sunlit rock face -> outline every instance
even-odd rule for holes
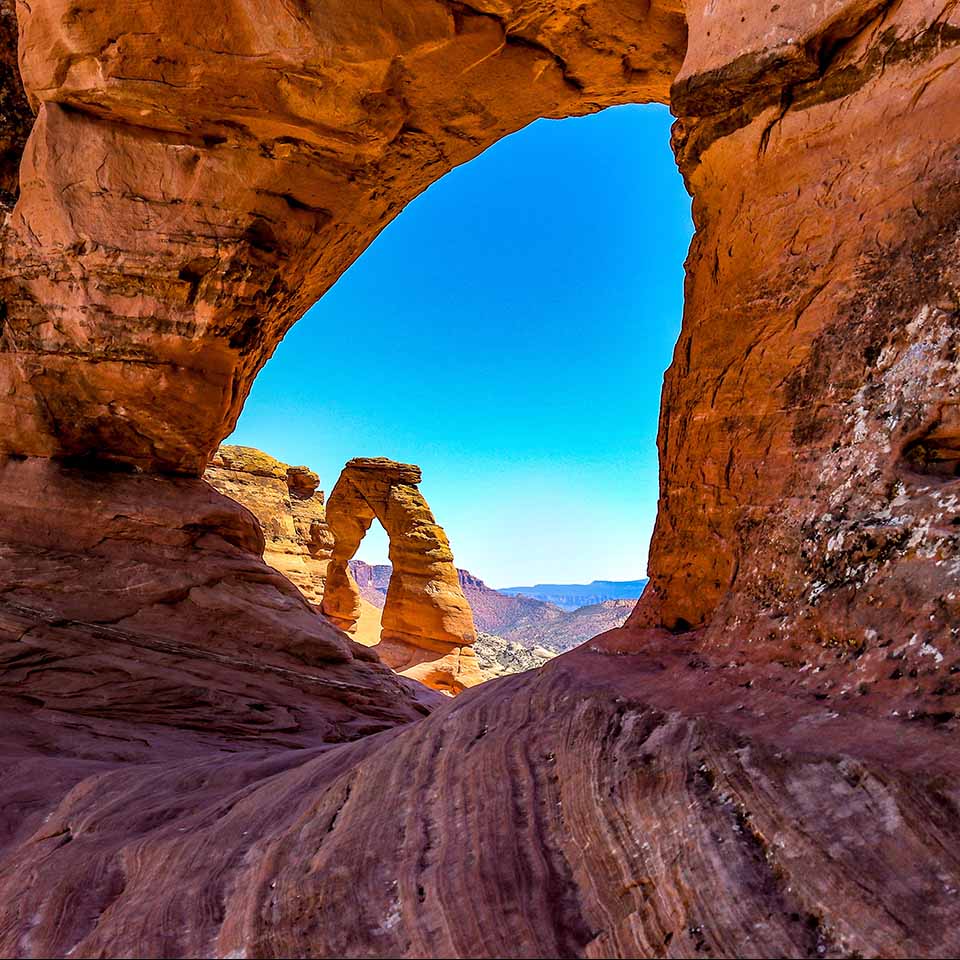
[[[289,579],[309,602],[320,608],[332,624],[353,636],[362,612],[361,594],[348,565],[373,519],[380,520],[389,535],[391,559],[398,563],[383,605],[381,635],[379,609],[365,612],[376,617],[376,640],[369,639],[371,623],[357,637],[362,644],[374,643],[378,658],[397,672],[446,693],[456,694],[484,679],[472,650],[476,637],[472,612],[462,589],[447,535],[435,520],[418,486],[421,474],[418,467],[382,459],[355,459],[347,464],[331,494],[329,523],[323,493],[319,488],[319,476],[305,466],[290,466],[255,448],[221,444],[204,473],[204,479],[219,492],[251,510],[264,535],[263,561]]]
[[[95,457],[157,471],[200,474],[215,446],[233,427],[254,376],[287,330],[412,198],[450,169],[538,117],[588,113],[608,104],[664,99],[683,52],[685,27],[677,2],[561,3],[553,12],[519,3],[466,4],[427,0],[286,3],[279,0],[220,0],[188,8],[180,3],[78,5],[65,1],[21,4],[20,68],[37,120],[23,156],[20,203],[5,230],[5,349],[0,362],[0,451]]]
[[[692,198],[696,232],[688,262],[685,323],[665,385],[660,436],[662,474],[660,511],[651,551],[651,585],[632,622],[639,626],[702,627],[704,642],[747,659],[775,657],[803,664],[847,663],[857,682],[891,687],[922,711],[930,693],[954,709],[953,685],[940,677],[958,658],[960,548],[957,408],[960,283],[960,115],[949,103],[956,82],[960,19],[950,3],[828,3],[822,20],[787,6],[773,14],[758,5],[738,4],[735,15],[719,17],[708,3],[688,6],[691,48],[673,88],[674,148]]]
[[[214,455],[204,474],[204,479],[220,492],[248,508],[257,517],[265,538],[263,560],[290,580],[311,603],[318,604],[322,601],[328,563],[332,555],[333,537],[325,521],[324,493],[319,488],[320,478],[305,466],[290,466],[255,448],[223,444]]]
[[[956,645],[957,379],[960,9],[945,0],[797,4],[589,2],[257,2],[89,4],[38,0],[18,6],[22,79],[36,116],[2,228],[0,343],[0,520],[3,777],[0,783],[0,953],[13,956],[955,956],[960,950]],[[410,199],[449,169],[528,121],[652,99],[672,103],[675,150],[695,207],[683,329],[665,386],[660,435],[663,486],[646,591],[630,623],[530,674],[493,681],[450,702],[389,672],[322,619],[258,554],[264,546],[250,515],[193,477],[234,422],[253,377],[288,327]],[[5,131],[9,169],[26,123]],[[8,71],[5,103],[20,89]]]
[[[399,672],[449,693],[458,693],[482,679],[472,648],[476,638],[473,615],[462,589],[447,535],[437,522],[419,488],[422,473],[418,467],[381,458],[357,458],[348,462],[331,493],[327,509],[327,523],[334,539],[322,609],[334,624],[352,633],[360,616],[361,592],[348,566],[372,522],[378,519],[388,536],[392,570],[381,618],[381,641],[375,648],[383,661]]]

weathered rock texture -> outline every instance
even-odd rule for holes
[[[335,540],[321,609],[334,624],[349,633],[353,631],[360,614],[361,593],[348,565],[373,521],[378,519],[388,536],[392,572],[381,617],[381,642],[375,647],[382,660],[397,671],[452,694],[481,681],[471,646],[477,640],[472,613],[461,588],[448,538],[437,523],[419,488],[421,473],[419,467],[379,458],[357,458],[348,462],[330,494],[326,520]]]
[[[34,119],[24,92],[18,69],[18,28],[14,0],[0,0],[0,211],[6,214],[12,209],[19,191],[19,172],[20,159]]]
[[[290,580],[311,603],[321,604],[328,564],[332,554],[333,536],[325,522],[324,493],[319,488],[319,477],[305,466],[289,466],[254,448],[228,445],[222,445],[215,453],[203,476],[216,490],[246,506],[259,520],[265,538],[264,561]]]
[[[957,365],[960,203],[960,7],[951,0],[828,0],[821,4],[529,0],[372,2],[249,0],[90,4],[36,0],[18,5],[22,77],[37,118],[23,153],[17,204],[0,229],[0,451],[9,455],[0,484],[2,712],[0,953],[13,956],[956,956],[960,950],[960,764],[954,736],[960,699]],[[200,473],[282,333],[410,199],[447,170],[528,121],[649,98],[672,103],[676,157],[695,202],[683,328],[665,388],[660,437],[663,487],[645,594],[629,624],[531,673],[486,684],[410,724],[431,705],[334,631],[262,561],[252,517],[195,480],[163,475]],[[17,122],[6,135],[8,168],[17,148]]]
[[[888,653],[897,653],[901,687],[917,697],[917,710],[944,684],[930,662],[952,663],[960,614],[956,408],[960,291],[960,113],[948,106],[959,77],[960,12],[952,2],[858,2],[830,3],[819,16],[739,3],[739,15],[719,16],[705,2],[688,5],[692,45],[673,89],[674,146],[693,199],[696,232],[689,259],[684,326],[665,385],[661,428],[661,505],[651,551],[651,581],[632,623],[673,629],[704,628],[699,643],[735,648],[737,656],[819,664],[849,658],[858,681],[889,680]]]
[[[98,457],[152,469],[200,474],[215,446],[233,427],[253,378],[284,333],[412,198],[445,172],[536,117],[585,113],[610,104],[664,98],[682,56],[685,24],[677,0],[583,4],[564,0],[554,12],[517,2],[475,6],[439,0],[316,0],[294,4],[273,0],[218,0],[197,6],[174,3],[78,5],[71,0],[21,4],[20,66],[30,102],[39,115],[23,157],[20,202],[7,229],[4,295],[8,305],[0,367],[0,452]]]

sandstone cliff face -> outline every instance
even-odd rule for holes
[[[660,436],[662,472],[660,511],[651,551],[652,582],[633,620],[636,626],[705,627],[704,643],[733,648],[744,660],[765,657],[826,667],[855,659],[858,682],[897,686],[922,712],[927,695],[946,689],[924,649],[952,661],[960,568],[954,414],[960,282],[960,194],[957,172],[960,115],[946,105],[955,83],[960,24],[953,4],[845,2],[813,18],[746,5],[720,27],[708,4],[690,4],[691,47],[672,93],[678,162],[694,197],[695,235],[689,261],[684,326],[666,382]]]
[[[419,490],[420,467],[379,458],[358,458],[348,462],[330,495],[326,519],[334,539],[322,609],[334,624],[351,633],[360,615],[361,593],[348,566],[373,520],[379,520],[388,536],[392,571],[381,618],[382,628],[381,642],[376,648],[383,661],[401,673],[448,692],[457,693],[481,680],[470,645],[477,639],[472,614],[461,589],[449,542]]]
[[[319,605],[322,599],[328,563],[332,554],[333,536],[325,521],[324,498],[317,475],[304,466],[291,467],[254,448],[222,445],[211,460],[203,476],[215,489],[251,510],[259,521],[265,537],[264,561],[288,578],[310,602]]]
[[[3,779],[0,783],[0,951],[6,955],[627,956],[954,956],[960,951],[957,712],[957,394],[960,10],[947,0],[831,0],[823,5],[593,2],[219,2],[79,5],[39,0],[19,5],[21,74],[36,120],[22,156],[17,204],[0,229],[0,450],[5,454],[0,517]],[[673,143],[695,205],[683,328],[665,387],[660,436],[663,485],[647,590],[630,623],[528,675],[491,682],[434,710],[430,691],[390,674],[325,622],[256,556],[263,545],[249,514],[193,479],[235,420],[251,380],[285,330],[411,198],[444,172],[537,116],[562,116],[647,98],[669,101],[678,118]]]

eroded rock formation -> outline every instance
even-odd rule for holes
[[[221,493],[246,506],[258,519],[265,538],[264,561],[290,580],[310,602],[318,605],[322,600],[328,564],[332,553],[333,537],[325,521],[324,494],[319,488],[319,477],[305,466],[289,466],[254,448],[221,444],[205,471],[204,478]]]
[[[4,955],[421,956],[955,956],[960,950],[960,757],[953,737],[960,694],[957,426],[960,8],[948,0],[833,0],[817,5],[609,0],[474,3],[223,0],[204,5],[34,2],[19,4],[21,77],[36,117],[2,228],[0,359],[2,725],[0,950]],[[538,116],[565,116],[644,99],[671,102],[675,150],[695,206],[683,328],[665,388],[660,435],[662,491],[646,592],[628,625],[523,677],[493,681],[412,722],[441,698],[367,660],[255,556],[263,546],[250,515],[193,478],[234,422],[253,377],[286,329],[411,198],[451,167]],[[9,174],[28,120],[24,111],[1,132]],[[22,103],[15,76],[6,71],[3,103]]]
[[[20,202],[6,230],[5,340],[17,348],[0,356],[0,452],[98,457],[145,468],[199,474],[217,443],[231,431],[253,378],[282,336],[409,200],[444,173],[539,116],[584,113],[614,103],[663,98],[682,55],[685,25],[677,0],[583,5],[566,0],[546,17],[517,2],[475,6],[438,0],[285,3],[280,0],[222,0],[191,7],[169,1],[136,6],[47,0],[20,7],[20,69],[37,120],[23,156]]]
[[[471,647],[477,638],[472,613],[461,588],[448,538],[433,516],[420,490],[421,472],[419,467],[382,458],[357,458],[348,462],[331,493],[327,509],[327,523],[335,540],[321,609],[337,627],[352,633],[360,613],[361,593],[348,565],[374,519],[379,521],[388,535],[392,572],[381,617],[381,640],[376,649],[382,660],[394,669],[438,689],[456,693],[482,680]]]
[[[661,504],[651,551],[651,583],[632,621],[638,626],[702,627],[701,643],[734,648],[737,656],[826,665],[856,657],[857,681],[888,684],[891,649],[903,657],[899,687],[923,711],[927,695],[944,686],[928,672],[930,645],[950,663],[960,611],[960,529],[957,525],[954,420],[960,291],[960,115],[947,105],[958,78],[959,15],[953,3],[911,2],[841,2],[817,17],[746,4],[720,26],[708,3],[690,3],[691,46],[673,89],[674,147],[693,200],[696,230],[689,261],[684,326],[666,382],[661,423]],[[910,454],[932,436],[931,457]]]

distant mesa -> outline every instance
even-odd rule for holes
[[[633,609],[646,581],[595,581],[591,584],[541,585],[549,590],[557,587],[561,596],[572,598],[581,590],[585,603],[562,606],[558,603],[521,594],[513,595],[489,587],[483,580],[466,570],[457,569],[460,584],[471,607],[478,632],[504,639],[528,650],[540,647],[554,654],[567,651],[601,633],[622,626]],[[383,606],[391,573],[390,564],[373,565],[354,559],[349,565],[364,600],[379,608]]]
[[[571,611],[582,606],[601,603],[612,600],[638,599],[647,583],[647,577],[637,580],[621,581],[595,580],[588,584],[539,584],[531,586],[500,588],[498,592],[510,596],[523,596],[555,604],[565,610]]]

